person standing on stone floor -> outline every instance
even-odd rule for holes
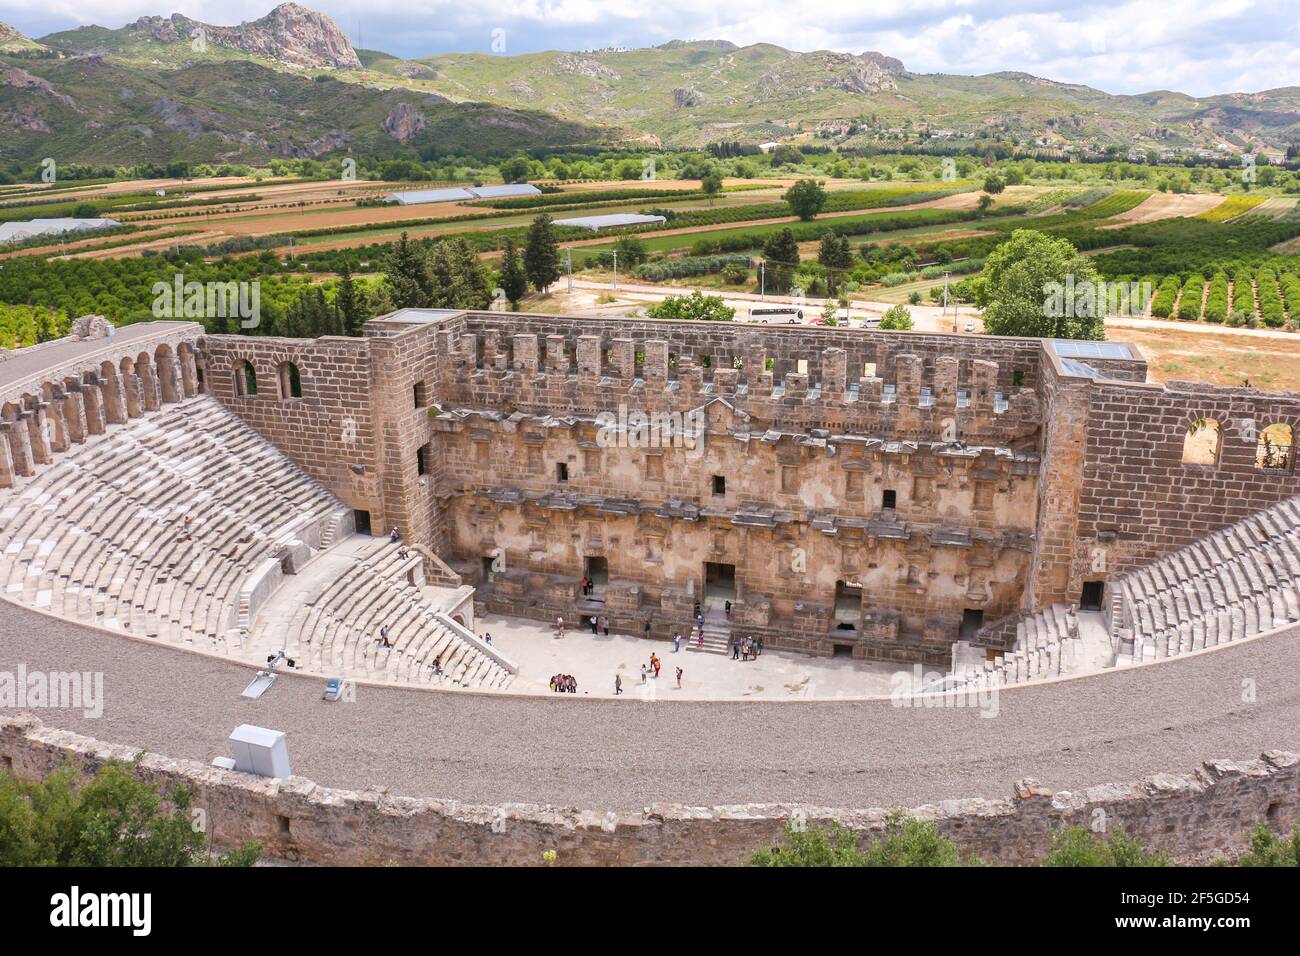
[[[733,653],[732,660],[739,660],[740,654],[740,646],[739,639],[733,638]]]
[[[622,694],[622,686],[621,675],[616,674],[615,683],[615,695],[617,696]]]
[[[641,676],[641,683],[642,685],[646,684],[647,680],[647,666],[643,663],[640,668]]]
[[[595,615],[591,615],[589,619],[592,635],[598,635],[598,620]]]
[[[676,680],[678,689],[682,688],[682,681],[684,670],[680,667],[676,667]]]
[[[680,632],[676,632],[673,639],[674,645],[674,654],[680,651],[681,642],[682,638]]]
[[[388,648],[393,647],[388,638],[389,632],[389,628],[386,624],[381,626],[380,631],[380,641],[383,647]]]
[[[601,624],[604,636],[609,636],[609,619],[607,615],[603,615],[601,619]]]

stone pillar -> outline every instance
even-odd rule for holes
[[[668,343],[664,340],[647,340],[644,344],[644,358],[643,376],[648,386],[662,388],[666,386],[668,377]]]
[[[80,388],[80,397],[84,412],[86,433],[92,435],[103,434],[106,430],[106,418],[103,406],[103,395],[96,383],[91,383]]]
[[[566,349],[566,344],[564,335],[553,334],[546,337],[546,371],[548,375],[567,376],[569,372],[569,361]]]
[[[161,402],[172,403],[179,401],[183,395],[180,384],[180,371],[179,364],[173,352],[157,363],[157,375]]]
[[[69,438],[74,442],[79,444],[85,441],[88,430],[87,421],[88,417],[85,404],[84,393],[80,386],[69,387],[63,406]]]
[[[538,340],[536,334],[522,334],[513,335],[513,366],[515,371],[528,375],[535,375],[538,370]]]
[[[180,353],[180,365],[181,383],[184,397],[193,399],[198,393],[198,381],[196,360],[193,351],[189,350]]]
[[[997,388],[997,380],[999,368],[997,362],[981,359],[977,359],[972,362],[972,385],[971,408],[976,420],[987,421],[993,413],[994,398]]]
[[[13,457],[8,436],[9,422],[0,423],[0,488],[8,488],[13,486],[16,479]]]
[[[108,423],[117,424],[124,424],[129,418],[126,405],[126,395],[121,379],[118,374],[114,374],[110,377],[101,376],[98,385],[101,395],[101,406],[104,412],[105,419]]]
[[[161,397],[156,372],[152,366],[147,364],[143,366],[137,365],[136,372],[141,388],[141,399],[144,410],[148,412],[158,411],[161,407]]]
[[[460,339],[460,351],[465,368],[471,371],[478,368],[478,340],[476,335],[472,333],[463,333]]]
[[[934,399],[938,411],[943,414],[951,414],[955,412],[956,406],[959,365],[958,359],[952,356],[942,356],[936,360],[936,367],[934,385]]]
[[[636,376],[635,359],[635,342],[629,338],[615,338],[611,344],[613,355],[612,364],[619,380],[624,384],[630,384]]]
[[[498,329],[485,329],[483,343],[483,364],[485,368],[493,366],[501,350],[502,332]]]
[[[144,412],[143,387],[139,376],[133,373],[126,373],[121,376],[121,383],[124,391],[126,412],[129,418],[139,418]]]
[[[45,403],[37,401],[23,415],[26,422],[31,451],[31,457],[34,464],[49,464],[52,460],[52,455],[49,436],[49,422],[46,414]]]
[[[8,457],[11,462],[14,475],[25,477],[35,474],[32,459],[29,432],[26,424],[21,417],[17,421],[0,423],[0,432],[3,436],[8,450]]]
[[[923,361],[919,355],[908,353],[897,355],[895,359],[895,374],[897,401],[899,405],[914,409],[919,406],[920,390],[923,371]]]
[[[847,382],[847,354],[844,349],[836,347],[825,349],[822,356],[822,368],[821,372],[823,401],[839,402],[843,400]]]
[[[65,420],[68,410],[68,392],[61,386],[51,386],[50,394],[51,398],[47,412],[49,424],[50,443],[52,452],[59,453],[66,451],[70,443],[68,424]]]
[[[577,354],[578,376],[580,381],[591,384],[600,380],[602,368],[602,343],[600,335],[580,335],[577,340]]]

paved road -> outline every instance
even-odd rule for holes
[[[1159,770],[1186,771],[1207,758],[1255,756],[1264,749],[1300,749],[1300,630],[1186,659],[1002,693],[998,717],[982,718],[975,709],[908,710],[880,702],[643,702],[637,699],[522,698],[360,687],[356,703],[324,704],[319,681],[287,676],[259,702],[237,696],[251,672],[245,667],[103,633],[0,602],[0,669],[87,670],[104,672],[106,707],[98,721],[70,711],[41,711],[44,722],[115,742],[139,743],[157,752],[207,761],[226,750],[225,738],[234,726],[246,721],[288,731],[293,770],[323,784],[355,788],[378,782],[397,794],[452,798],[475,802],[528,802],[630,811],[659,801],[698,804],[775,801],[831,806],[913,805],[956,797],[1005,797],[1016,779],[1031,775],[1057,790],[1130,779]],[[1242,703],[1242,681],[1257,682],[1257,703]]]

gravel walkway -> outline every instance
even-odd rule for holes
[[[102,719],[87,719],[78,711],[39,711],[42,721],[110,741],[143,745],[162,754],[206,761],[227,751],[226,736],[244,721],[287,731],[293,771],[323,784],[360,789],[374,782],[400,794],[489,802],[547,803],[599,810],[641,808],[656,802],[699,804],[780,801],[833,807],[911,805],[958,797],[1005,797],[1016,779],[1031,775],[1055,790],[1126,781],[1156,771],[1187,771],[1209,758],[1248,758],[1270,748],[1300,750],[1300,629],[1190,658],[1001,693],[998,717],[984,718],[974,709],[904,709],[880,702],[644,702],[637,699],[526,698],[360,687],[355,703],[323,703],[321,681],[287,675],[258,702],[237,696],[252,672],[246,667],[99,632],[0,602],[0,669],[103,671],[106,702]],[[1257,702],[1243,703],[1243,680],[1257,683]]]

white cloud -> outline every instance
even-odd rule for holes
[[[331,0],[309,4],[333,16],[355,42],[360,31],[364,45],[408,56],[489,49],[494,28],[506,30],[508,52],[657,44],[673,38],[727,39],[737,43],[771,42],[794,49],[876,50],[901,59],[912,71],[972,73],[1017,70],[1121,93],[1171,88],[1197,95],[1300,85],[1300,0],[1159,0],[1083,0],[906,0],[818,0],[797,6],[783,0],[663,0],[615,5],[596,0],[371,0],[363,5]],[[275,0],[50,0],[36,8],[27,0],[0,0],[0,18],[33,35],[87,23],[116,27],[143,15],[177,12],[216,24],[255,19],[268,11]]]

